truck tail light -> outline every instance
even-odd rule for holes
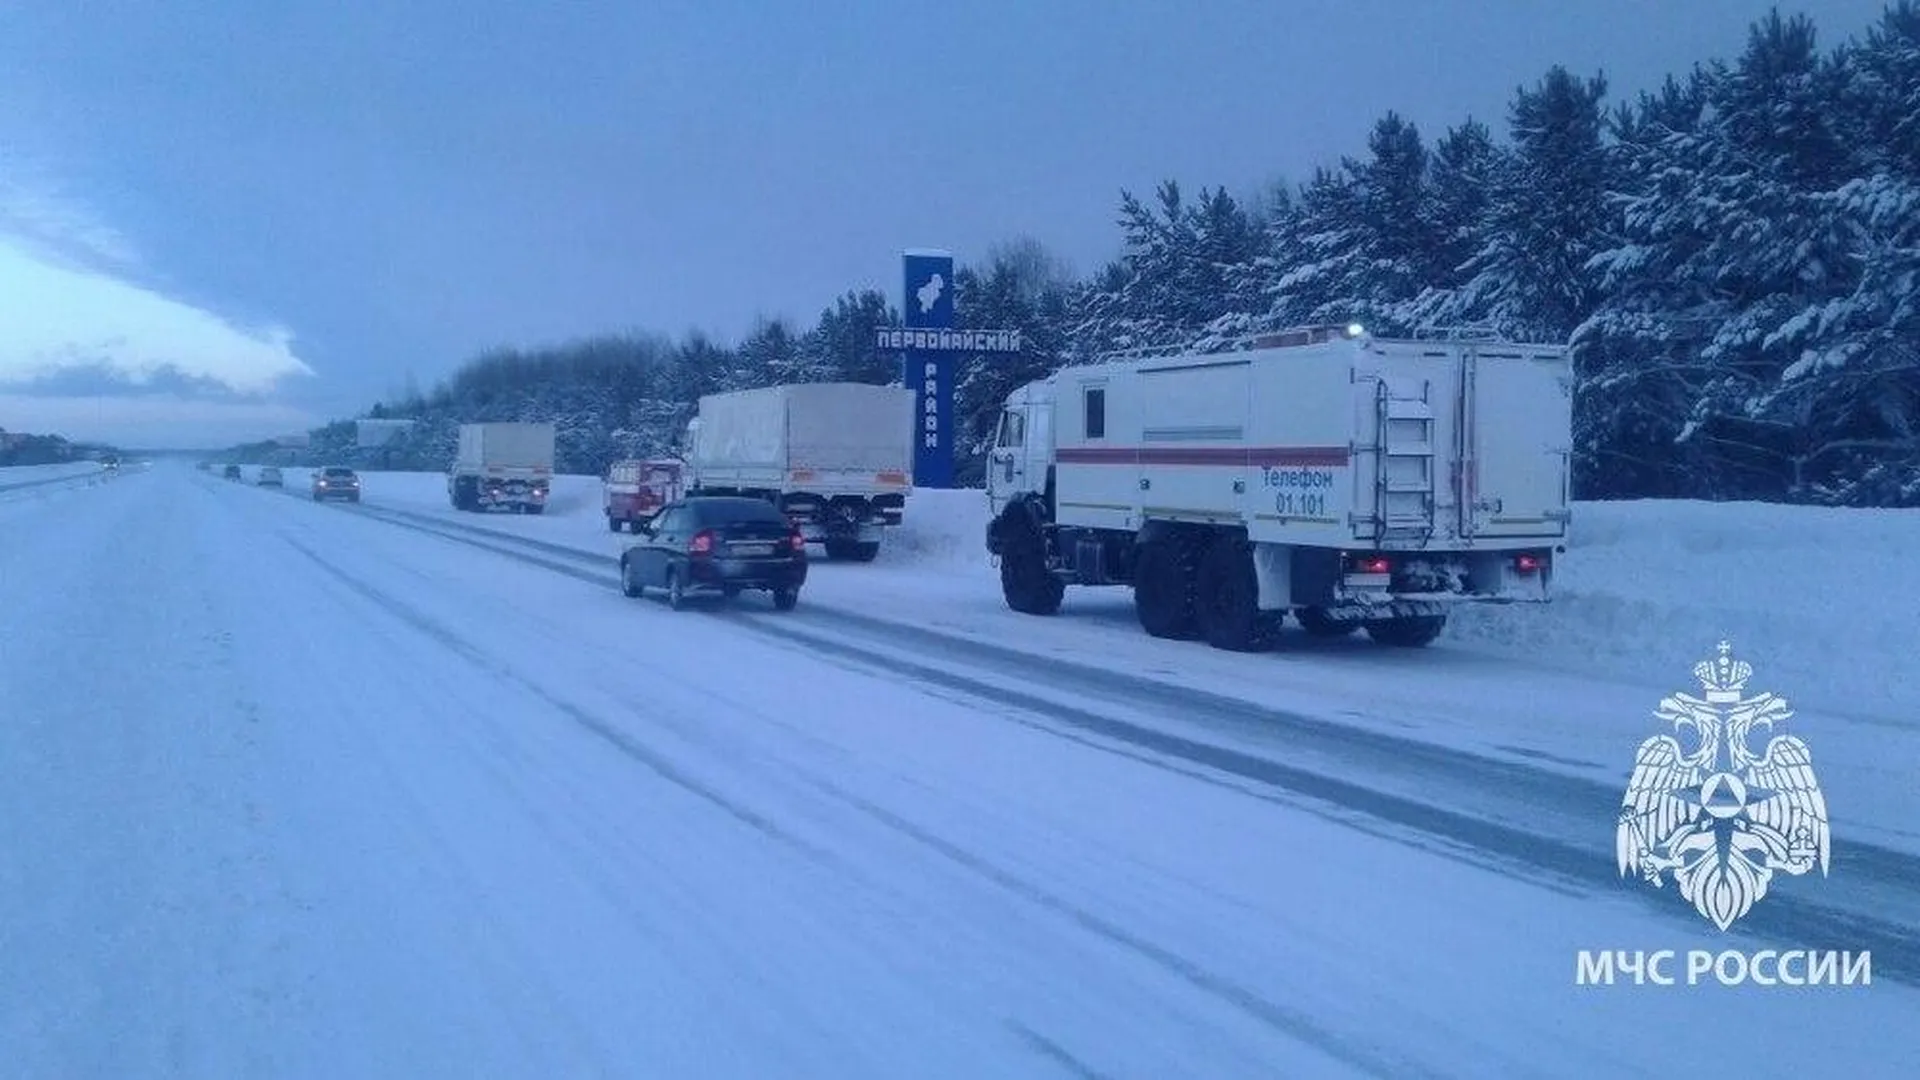
[[[1522,574],[1536,573],[1545,567],[1545,558],[1535,553],[1521,553],[1516,556],[1514,560],[1515,569]]]
[[[1391,564],[1388,558],[1380,556],[1362,556],[1353,558],[1350,562],[1350,572],[1362,574],[1387,574],[1391,572]]]
[[[702,530],[690,538],[687,550],[689,554],[697,555],[710,554],[714,550],[715,536],[711,530]]]
[[[789,535],[789,544],[792,550],[796,552],[801,552],[805,550],[806,545],[806,541],[801,531],[797,529],[793,529]]]

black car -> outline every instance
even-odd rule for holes
[[[236,464],[227,464],[223,471],[223,478],[231,480],[238,480],[242,479],[240,467]]]
[[[689,594],[716,592],[731,598],[746,588],[770,591],[777,610],[793,610],[806,577],[807,561],[804,537],[773,504],[759,499],[740,497],[693,497],[667,504],[650,521],[640,526],[641,539],[620,556],[622,591],[627,597],[640,597],[650,586],[666,590],[671,607],[681,608]]]
[[[314,502],[327,499],[344,499],[357,504],[360,500],[360,481],[354,470],[347,467],[334,466],[314,470],[311,479],[311,496]]]

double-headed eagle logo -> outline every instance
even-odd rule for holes
[[[1697,663],[1693,670],[1705,697],[1679,693],[1662,700],[1654,715],[1673,724],[1675,735],[1655,735],[1640,746],[1618,821],[1616,845],[1620,874],[1636,873],[1658,889],[1670,871],[1682,896],[1723,932],[1763,898],[1776,871],[1801,876],[1817,865],[1824,877],[1830,862],[1830,828],[1826,807],[1805,742],[1796,736],[1773,734],[1778,724],[1793,715],[1785,700],[1771,693],[1745,694],[1752,665],[1732,658],[1732,644],[1721,641],[1717,658]],[[1747,740],[1763,724],[1770,735],[1763,754],[1755,756]],[[1690,748],[1677,737],[1691,728]]]

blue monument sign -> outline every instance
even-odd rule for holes
[[[953,256],[945,251],[918,249],[904,252],[903,328],[878,328],[876,347],[901,353],[903,384],[916,392],[916,450],[914,486],[946,489],[953,486],[954,442],[954,386],[958,357],[972,352],[1018,353],[1021,346],[1017,330],[955,330]]]

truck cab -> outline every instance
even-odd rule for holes
[[[1054,388],[1052,379],[1028,384],[1013,391],[1006,400],[992,449],[988,456],[986,483],[992,513],[996,518],[1012,503],[1029,496],[1044,496],[1049,488],[1049,476],[1054,460],[1053,424]]]

